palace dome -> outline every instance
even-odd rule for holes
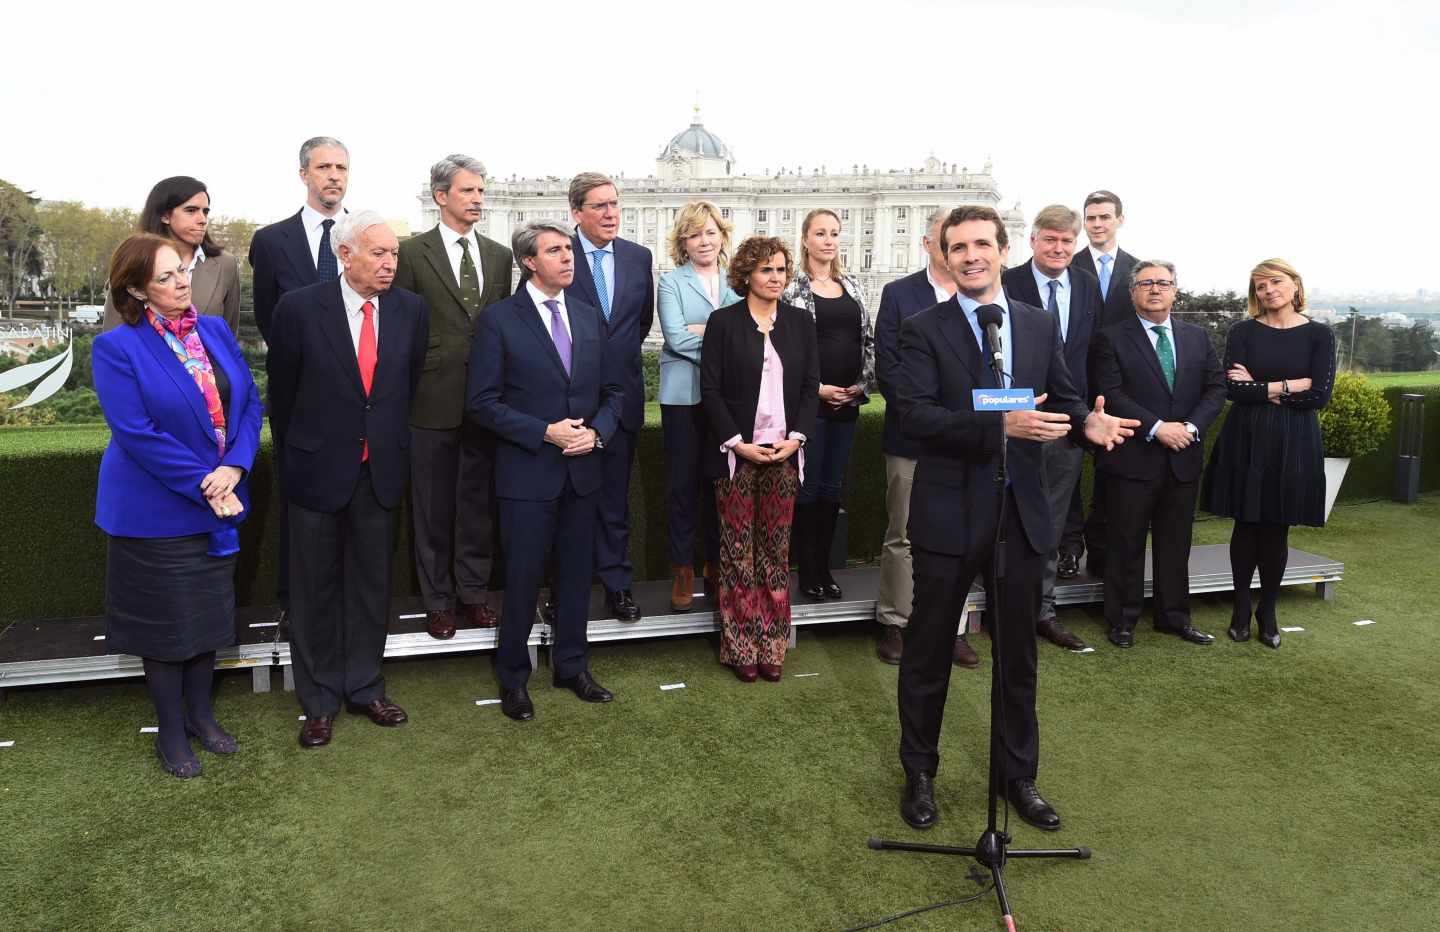
[[[673,153],[695,157],[732,160],[733,156],[721,139],[704,128],[697,116],[695,120],[686,130],[674,135],[660,155],[661,158]]]

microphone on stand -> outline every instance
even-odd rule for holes
[[[991,366],[995,374],[997,387],[1005,387],[1004,359],[1002,341],[1000,330],[1003,320],[1003,312],[1000,306],[995,304],[986,304],[977,308],[977,320],[984,333],[991,358]]]

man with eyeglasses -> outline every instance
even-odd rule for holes
[[[1178,289],[1174,264],[1156,260],[1137,263],[1130,286],[1135,314],[1100,331],[1093,351],[1093,390],[1104,397],[1111,413],[1141,422],[1133,442],[1097,453],[1097,468],[1106,485],[1108,558],[1104,580],[1104,612],[1112,645],[1131,648],[1144,597],[1144,562],[1147,531],[1152,542],[1154,628],[1195,644],[1211,644],[1213,636],[1192,627],[1188,598],[1188,568],[1198,483],[1203,467],[1203,436],[1224,405],[1225,387],[1221,366],[1203,327],[1176,320],[1171,313]]]
[[[629,484],[638,433],[643,425],[645,402],[641,346],[652,325],[654,312],[653,256],[648,248],[618,237],[621,217],[617,187],[608,176],[586,171],[571,179],[568,195],[572,216],[577,228],[572,243],[576,264],[573,284],[566,288],[567,298],[575,298],[600,309],[608,332],[608,356],[618,368],[624,397],[619,427],[601,452],[605,472],[595,537],[595,570],[606,590],[606,604],[613,617],[624,622],[638,621],[642,614],[632,595],[633,567],[628,555],[629,527]]]

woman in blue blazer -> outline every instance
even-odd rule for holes
[[[669,236],[669,252],[677,267],[659,280],[659,314],[664,341],[661,353],[659,398],[668,476],[668,527],[672,582],[671,609],[677,612],[689,612],[693,603],[694,561],[693,546],[697,524],[703,524],[705,555],[704,577],[707,590],[713,591],[720,547],[714,499],[703,473],[703,447],[707,431],[700,390],[700,357],[706,322],[714,310],[740,301],[726,277],[732,225],[710,201],[693,201],[681,207]]]
[[[171,241],[153,234],[138,234],[121,243],[110,260],[110,296],[124,324],[96,338],[92,351],[93,382],[112,436],[101,462],[95,521],[107,533],[106,606],[107,647],[113,652],[140,655],[157,714],[156,752],[166,772],[184,779],[202,772],[188,739],[195,736],[210,753],[235,753],[236,741],[214,719],[210,700],[216,650],[234,643],[234,568],[239,525],[249,506],[247,478],[258,446],[262,412],[257,390],[239,347],[222,317],[200,316],[191,302],[190,279]]]

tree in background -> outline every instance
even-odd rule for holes
[[[6,308],[13,309],[18,298],[30,286],[31,281],[42,272],[38,250],[42,230],[36,208],[39,199],[8,182],[0,179],[0,297]]]
[[[1228,330],[1235,321],[1245,319],[1247,311],[1246,299],[1232,291],[1195,294],[1182,290],[1177,295],[1173,311],[1180,319],[1205,327],[1217,356],[1223,359]]]
[[[129,209],[107,210],[86,207],[80,201],[46,202],[37,210],[43,231],[41,250],[46,277],[53,292],[63,302],[77,303],[82,294],[90,304],[104,303],[110,256],[121,241],[135,229],[136,217]]]

